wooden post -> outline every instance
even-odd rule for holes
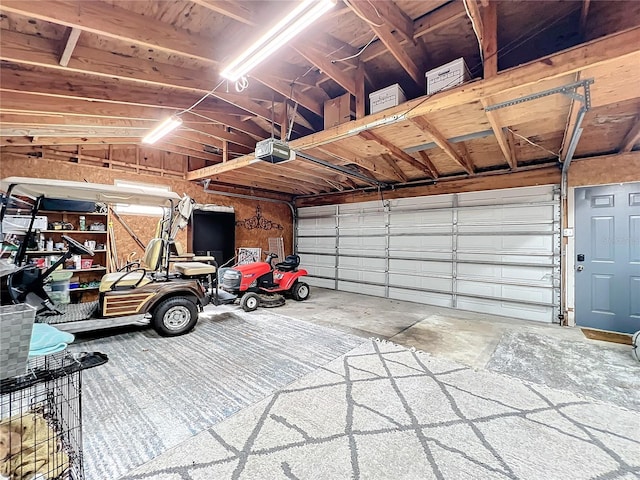
[[[287,136],[288,122],[288,103],[286,98],[283,103],[283,108],[281,112],[281,116],[280,125],[281,123],[280,136],[282,141],[286,141]],[[226,145],[225,141],[222,146]],[[224,158],[223,156],[223,161],[225,161]]]
[[[366,106],[365,87],[365,72],[364,63],[361,61],[359,61],[358,66],[356,70],[356,93],[355,97],[356,109],[356,117],[357,119],[365,117]]]
[[[482,42],[484,73],[484,78],[486,79],[497,75],[498,70],[497,25],[497,1],[488,1],[486,7],[483,8],[481,12],[483,31]]]
[[[228,142],[227,140],[223,140],[223,152],[222,159],[223,163],[227,162],[228,160]]]

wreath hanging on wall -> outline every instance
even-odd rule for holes
[[[258,205],[256,208],[256,212],[255,216],[245,219],[236,221],[236,226],[244,228],[250,230],[256,229],[269,230],[282,230],[285,228],[280,224],[279,224],[267,219],[262,215],[261,211],[261,207]]]

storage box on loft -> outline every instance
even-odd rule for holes
[[[431,70],[426,73],[426,94],[430,95],[439,91],[459,85],[471,79],[471,74],[463,58],[462,57],[439,67]]]
[[[325,101],[324,106],[324,128],[325,130],[350,121],[352,120],[351,111],[351,93],[345,93],[345,94],[336,98]]]
[[[396,106],[406,101],[406,96],[399,84],[395,84],[377,91],[373,92],[369,95],[370,103],[370,114],[378,112],[391,107]]]

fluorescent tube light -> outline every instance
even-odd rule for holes
[[[155,143],[157,141],[178,127],[182,124],[182,119],[175,116],[171,116],[166,119],[160,124],[150,132],[142,139],[142,143],[151,144]]]
[[[231,81],[235,81],[242,77],[288,42],[323,14],[335,6],[337,0],[304,0],[263,36],[230,64],[221,72],[221,76]]]

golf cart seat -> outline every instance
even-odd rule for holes
[[[192,277],[204,276],[207,275],[214,274],[216,270],[215,266],[207,263],[199,262],[178,262],[174,264],[174,269],[183,276]]]
[[[300,257],[297,255],[288,255],[283,262],[277,263],[275,266],[276,269],[284,272],[291,271],[295,271],[300,263]]]
[[[160,238],[154,238],[149,241],[145,250],[145,253],[140,263],[136,262],[125,266],[126,270],[122,270],[104,275],[101,280],[99,291],[106,292],[118,288],[135,288],[146,285],[153,280],[148,273],[157,271],[161,264],[164,241]]]

